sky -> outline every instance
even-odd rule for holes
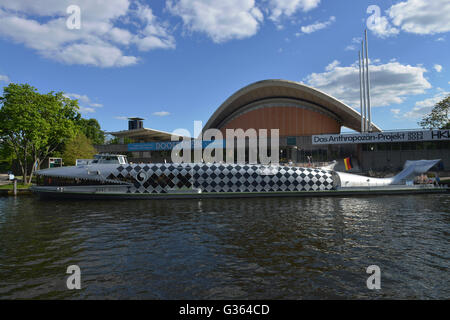
[[[152,1],[115,0],[0,0],[0,88],[12,83],[29,83],[42,92],[63,91],[68,97],[79,100],[80,110],[84,118],[96,118],[103,129],[110,132],[127,129],[126,117],[138,116],[145,118],[145,127],[171,132],[181,127],[193,132],[194,120],[206,122],[218,107],[237,90],[254,82],[267,79],[283,79],[301,82],[330,94],[359,111],[359,74],[357,60],[364,29],[368,27],[373,122],[384,130],[419,128],[417,122],[432,109],[433,105],[450,93],[450,0],[383,0],[379,1],[349,0],[159,0]]]

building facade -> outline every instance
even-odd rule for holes
[[[413,141],[368,143],[367,141],[356,141],[352,143],[318,143],[312,138],[322,135],[339,135],[343,126],[361,133],[361,114],[337,99],[321,91],[297,82],[282,80],[264,80],[246,86],[229,97],[213,114],[203,128],[203,132],[209,129],[219,129],[225,138],[227,129],[256,129],[279,130],[280,154],[280,162],[292,162],[300,166],[314,162],[323,162],[338,160],[338,171],[342,165],[342,159],[348,157],[353,159],[354,171],[358,172],[372,170],[399,170],[406,160],[431,159],[442,159],[446,167],[450,167],[449,139],[444,137],[438,141]],[[110,133],[119,139],[120,143],[111,145],[97,146],[98,152],[128,153],[130,160],[138,162],[171,162],[170,152],[173,146],[170,133],[142,127],[142,118],[130,118],[129,130]],[[381,129],[376,124],[371,124],[372,134],[382,133]]]

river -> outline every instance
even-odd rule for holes
[[[81,201],[41,200],[35,196],[7,197],[0,198],[0,299],[288,299],[450,299],[449,254],[450,196],[446,195],[412,195],[341,198],[281,198],[205,200]],[[81,271],[81,290],[68,290],[66,284],[68,265],[78,265]],[[381,271],[381,290],[368,290],[366,267],[377,264]]]

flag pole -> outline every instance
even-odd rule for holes
[[[366,83],[365,78],[366,80],[365,73],[365,68],[364,49],[364,41],[361,42],[362,50],[362,69],[361,67],[362,73],[362,86],[363,106],[363,121],[364,123],[363,130],[364,128],[363,132],[367,132],[367,114],[366,95]]]
[[[362,71],[361,60],[361,51],[358,52],[359,58],[359,73],[360,97],[360,101],[361,121],[361,133],[364,133],[365,131],[365,123],[364,110],[363,91],[363,87],[362,89],[363,83]]]
[[[371,114],[371,110],[370,91],[370,86],[369,67],[368,47],[368,45],[367,28],[365,31],[365,43],[366,65],[366,72],[367,92],[367,107],[368,127],[368,131],[370,132],[372,131]]]

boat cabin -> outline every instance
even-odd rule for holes
[[[92,164],[121,164],[123,165],[128,163],[126,155],[103,154],[99,154],[94,156],[94,159],[89,163]]]

